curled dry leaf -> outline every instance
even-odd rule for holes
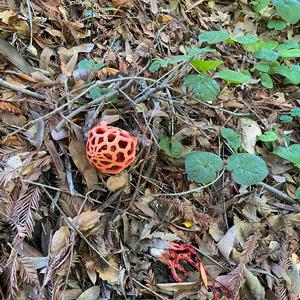
[[[101,279],[106,281],[111,284],[114,284],[118,282],[118,273],[119,273],[116,269],[118,269],[118,265],[114,257],[109,257],[108,262],[112,265],[110,266],[108,265],[105,267],[99,267],[95,270],[98,272],[99,276]],[[112,266],[115,268],[114,270],[111,266]]]
[[[62,226],[60,229],[55,232],[52,238],[50,249],[50,253],[54,256],[61,250],[66,247],[70,236],[70,232],[67,226]]]
[[[80,141],[76,140],[73,139],[69,144],[69,148],[70,154],[74,162],[74,163],[83,176],[86,182],[89,189],[98,189],[99,187],[98,183],[98,179],[96,171],[90,164],[87,159],[85,153],[86,152],[84,143]]]
[[[96,210],[94,211],[87,211],[80,214],[73,219],[74,222],[77,228],[82,231],[86,231],[93,228],[99,221],[99,219],[101,215],[101,213]]]
[[[111,176],[108,179],[106,184],[108,189],[110,192],[114,192],[125,186],[126,186],[127,192],[129,187],[129,191],[130,193],[129,180],[128,172],[124,171],[123,172],[117,175]]]
[[[249,118],[240,118],[239,120],[242,133],[242,145],[245,150],[249,153],[250,153],[254,154],[255,152],[254,148],[255,148],[257,136],[261,135],[263,133],[262,132],[257,122]]]

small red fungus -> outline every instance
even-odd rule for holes
[[[88,139],[86,147],[87,158],[92,165],[98,170],[104,173],[111,174],[118,174],[121,172],[133,162],[135,158],[135,153],[137,142],[137,138],[132,136],[131,134],[124,130],[112,127],[107,126],[106,122],[101,122],[100,124],[89,130],[88,135]]]

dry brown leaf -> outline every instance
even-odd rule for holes
[[[50,253],[54,256],[61,250],[66,247],[70,236],[70,232],[67,226],[62,226],[60,229],[55,232],[52,238],[50,249]]]
[[[255,152],[254,148],[255,148],[257,137],[258,136],[262,134],[262,132],[257,122],[249,118],[240,118],[239,120],[242,133],[242,147],[249,153],[250,153],[254,154]]]
[[[98,286],[93,286],[82,293],[76,300],[98,300],[99,298],[100,291],[100,287]]]
[[[73,139],[70,143],[68,149],[69,147],[70,154],[74,162],[74,163],[83,176],[86,182],[89,189],[99,189],[98,178],[96,170],[90,165],[86,157],[86,152],[84,143],[81,142]]]
[[[202,264],[200,264],[200,271],[201,277],[203,281],[205,287],[208,288],[208,281],[206,273],[204,268]]]
[[[0,101],[0,109],[6,111],[7,111],[18,114],[22,114],[22,110],[17,107],[14,105],[8,102]]]
[[[98,222],[99,224],[99,219],[102,214],[96,210],[94,211],[87,211],[80,214],[73,219],[74,222],[77,228],[82,231],[86,231],[93,228]]]
[[[108,179],[106,184],[108,189],[110,192],[114,192],[118,190],[126,185],[128,185],[129,181],[129,177],[127,171],[123,171],[123,172],[117,175],[111,176]]]
[[[101,279],[106,281],[111,284],[116,284],[118,281],[118,273],[120,273],[116,270],[115,269],[118,269],[118,265],[114,257],[110,256],[112,257],[109,257],[108,262],[115,268],[114,270],[111,266],[107,265],[106,267],[97,268],[96,271],[98,272],[99,276]]]

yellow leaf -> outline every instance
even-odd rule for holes
[[[108,260],[108,261],[114,268],[108,265],[105,267],[97,268],[96,271],[98,272],[99,276],[101,279],[106,281],[111,284],[113,284],[117,283],[118,279],[118,271],[114,269],[118,269],[118,265],[116,262],[114,257],[110,257]]]
[[[185,221],[182,223],[185,227],[189,228],[194,224],[190,221]]]

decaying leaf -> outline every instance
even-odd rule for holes
[[[118,277],[119,273],[117,269],[118,269],[118,265],[115,258],[112,256],[108,258],[108,262],[112,265],[111,266],[107,265],[106,266],[102,266],[96,269],[97,273],[98,271],[99,276],[102,280],[106,280],[108,283],[112,284],[116,284],[118,281]],[[110,267],[113,266],[114,268]]]
[[[101,215],[97,210],[93,210],[95,211],[86,211],[77,216],[73,219],[74,223],[79,230],[86,231],[93,228],[98,222],[99,224],[99,219]]]
[[[257,122],[249,118],[239,118],[242,135],[242,147],[249,153],[250,153],[254,154],[255,152],[254,148],[255,148],[257,137],[261,135],[262,133],[260,127]]]
[[[129,180],[129,176],[126,170],[121,173],[117,175],[111,176],[108,179],[106,184],[108,189],[110,192],[114,192],[125,186],[126,186],[127,192],[127,193],[130,192]],[[128,190],[129,188],[129,192]]]
[[[53,256],[55,256],[59,251],[67,246],[70,235],[70,232],[67,226],[62,226],[60,229],[55,232],[52,238],[51,242],[50,251]]]

